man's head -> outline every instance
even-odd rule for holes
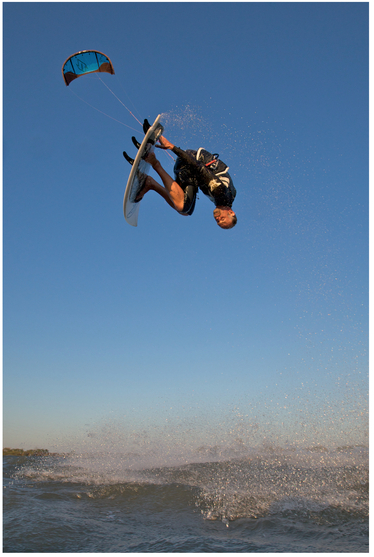
[[[234,211],[229,207],[216,207],[213,212],[214,218],[219,226],[224,229],[229,229],[235,226],[237,222],[237,218]]]

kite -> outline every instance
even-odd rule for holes
[[[96,72],[104,72],[112,74],[115,74],[112,63],[106,55],[98,51],[90,50],[85,51],[81,51],[69,57],[62,66],[62,72],[63,78],[67,86],[75,79],[83,75]]]

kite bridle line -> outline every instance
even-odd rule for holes
[[[101,82],[112,94],[120,103],[133,117],[142,127],[142,124],[138,119],[131,111],[115,94],[103,80],[98,76],[97,77]]]
[[[138,119],[132,112],[117,96],[101,78],[96,74],[97,80],[98,78],[101,82],[120,103],[133,117],[142,127],[142,124]],[[174,161],[175,161],[174,157],[167,151],[166,150],[166,154]]]
[[[135,132],[139,131],[107,114],[89,103],[84,99],[77,94],[72,88],[69,88],[76,96],[78,98],[86,104],[100,113],[128,128]],[[133,117],[140,125],[142,128],[142,123],[138,119],[131,111],[117,96],[100,77],[96,75],[96,76],[101,82],[120,103]],[[166,154],[174,161],[175,161],[174,157],[166,150]]]
[[[133,131],[137,132],[139,131],[126,124],[116,119],[102,111],[96,107],[87,102],[86,100],[81,97],[71,88],[68,89],[78,98],[83,102],[95,110],[122,125],[132,130]]]
[[[131,111],[117,96],[101,78],[96,74],[96,76],[103,84],[112,94],[120,103],[134,118],[142,127],[142,124],[138,119]],[[174,161],[175,161],[174,157],[166,150],[166,154]],[[130,98],[130,102],[132,102],[131,100]]]

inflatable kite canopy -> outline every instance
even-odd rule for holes
[[[86,51],[81,51],[69,57],[62,66],[62,72],[64,80],[67,86],[75,79],[83,75],[96,72],[104,72],[114,74],[114,68],[109,58],[104,54],[100,52],[92,50],[88,50]]]

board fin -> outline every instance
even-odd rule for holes
[[[131,138],[133,143],[137,149],[139,149],[141,145],[142,144],[138,142],[134,136],[132,136],[132,138]]]
[[[146,118],[145,120],[144,118],[143,129],[144,133],[146,134],[150,128],[151,126]]]
[[[124,157],[127,161],[128,162],[132,165],[134,164],[134,159],[132,159],[124,150],[123,155]]]

